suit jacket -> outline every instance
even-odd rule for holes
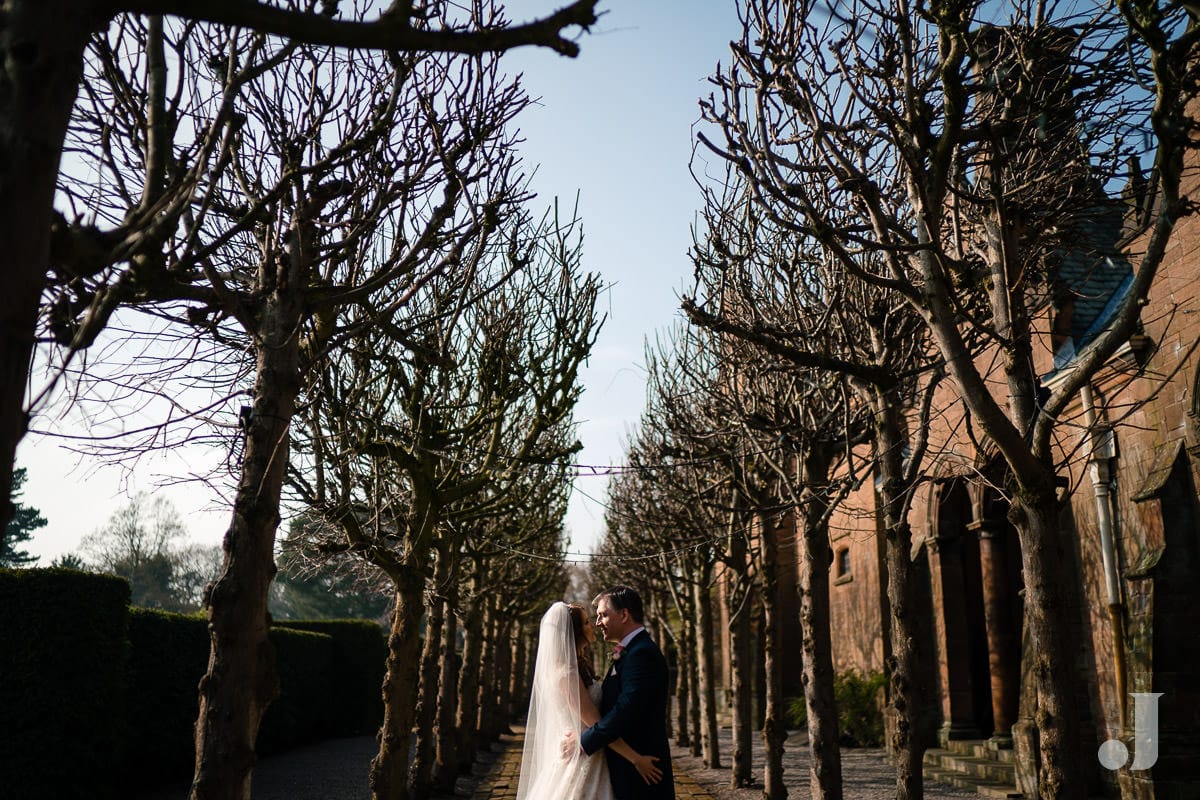
[[[659,784],[647,785],[630,762],[610,750],[605,751],[616,800],[674,800],[675,795],[666,725],[668,701],[668,670],[665,657],[649,635],[643,631],[633,638],[609,671],[602,685],[601,720],[583,732],[581,739],[582,748],[590,755],[620,737],[639,754],[658,756],[657,766],[664,772]]]

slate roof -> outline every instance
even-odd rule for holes
[[[1071,362],[1077,353],[1101,332],[1115,313],[1132,284],[1133,269],[1126,255],[1120,248],[1125,212],[1121,203],[1111,203],[1088,214],[1078,224],[1078,244],[1066,250],[1057,266],[1057,279],[1074,298],[1074,309],[1070,326],[1071,339],[1055,353],[1055,371],[1061,369]]]

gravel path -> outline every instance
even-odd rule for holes
[[[735,789],[729,787],[732,746],[732,732],[730,728],[721,728],[719,741],[723,770],[706,769],[699,758],[692,757],[685,749],[673,747],[673,760],[717,800],[761,800],[763,768],[765,756],[761,735],[753,735],[753,775],[758,784],[755,788]],[[844,800],[895,800],[895,775],[893,767],[887,763],[883,749],[843,749],[842,754]],[[809,781],[810,759],[805,732],[793,731],[785,743],[784,766],[784,782],[788,790],[788,800],[811,800]],[[980,800],[977,794],[926,780],[924,797],[928,800]]]

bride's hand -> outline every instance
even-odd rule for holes
[[[643,779],[649,785],[656,784],[662,780],[663,773],[655,764],[660,758],[647,755],[638,755],[632,762],[636,769]]]

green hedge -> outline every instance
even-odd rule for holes
[[[193,765],[193,730],[198,708],[198,684],[206,669],[209,650],[207,622],[200,616],[128,607],[129,589],[124,579],[60,569],[0,570],[0,775],[4,778],[2,794],[29,800],[125,796],[131,787],[188,779]],[[370,621],[287,622],[270,630],[280,681],[280,695],[265,712],[256,749],[260,754],[276,752],[316,739],[375,732],[383,716],[380,692],[386,648],[381,628]]]
[[[383,720],[382,684],[386,669],[387,646],[385,632],[376,622],[353,619],[346,620],[288,621],[275,623],[277,629],[286,628],[326,634],[333,637],[334,669],[331,685],[339,688],[335,702],[331,704],[327,730],[334,736],[351,736],[377,733]]]
[[[123,579],[62,569],[0,570],[0,715],[0,769],[5,795],[27,800],[116,797],[116,772],[123,756],[126,672],[128,655],[127,622],[128,585]]]
[[[129,673],[129,737],[131,744],[124,780],[131,784],[148,784],[190,774],[194,758],[193,732],[198,710],[198,684],[206,669],[209,650],[207,623],[202,617],[134,607],[130,609],[129,636],[132,652]]]
[[[342,688],[333,681],[335,676],[333,637],[319,633],[273,627],[268,634],[275,651],[280,693],[267,709],[260,727],[256,750],[259,755],[282,751],[330,735],[326,728],[332,705],[340,702]]]

